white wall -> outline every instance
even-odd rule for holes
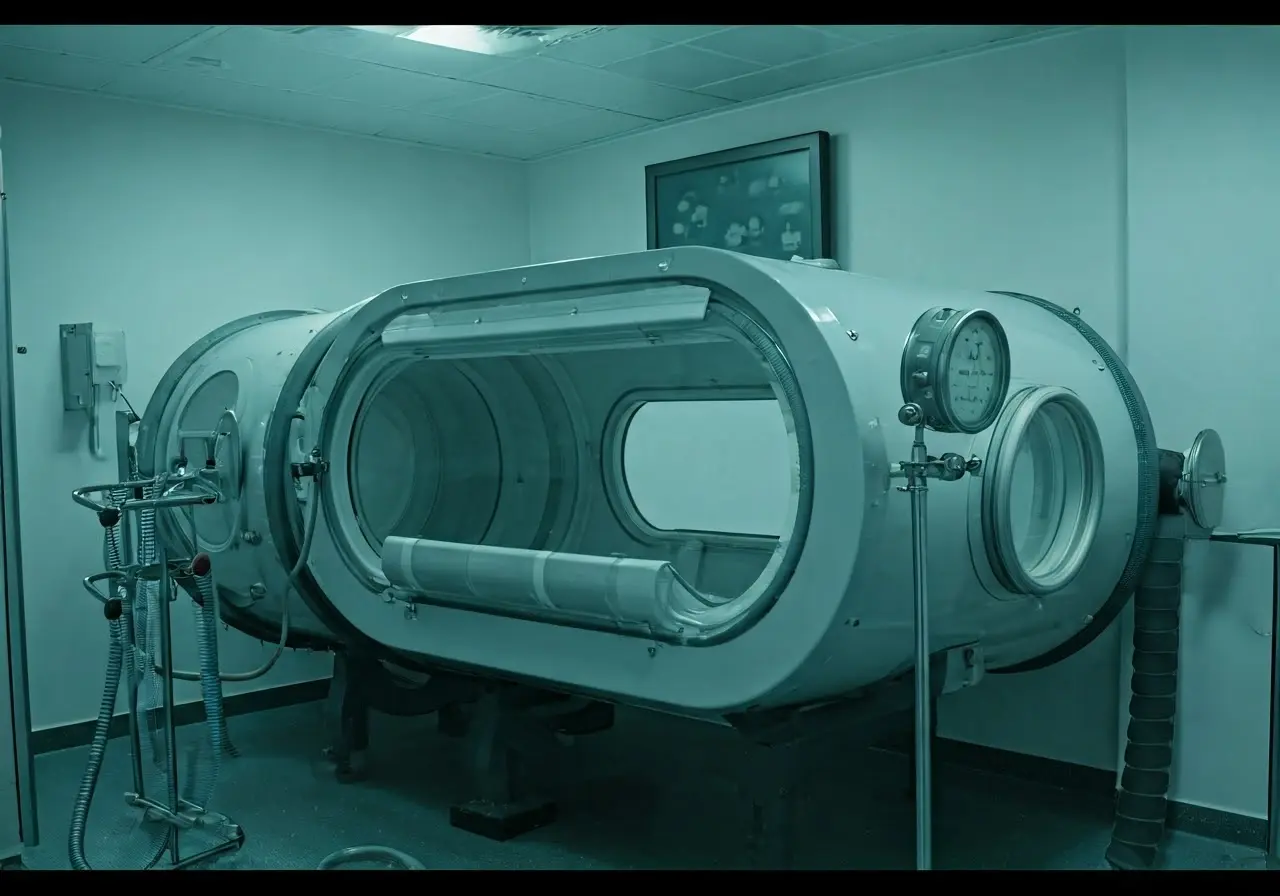
[[[533,165],[530,187],[531,248],[534,262],[645,249],[644,166],[648,164],[819,129],[833,134],[837,256],[845,267],[869,274],[929,281],[943,285],[1020,290],[1081,309],[1085,318],[1113,343],[1120,343],[1123,278],[1123,58],[1120,32],[1091,32],[840,86],[649,132]],[[1113,630],[1086,651],[1054,668],[1017,677],[994,677],[978,689],[944,700],[940,727],[947,736],[1108,768],[1114,766],[1117,731],[1118,638]]]
[[[337,309],[400,282],[528,262],[526,175],[521,165],[7,84],[0,85],[6,183],[10,205],[14,342],[30,350],[14,358],[32,713],[36,729],[95,716],[108,639],[101,611],[81,589],[79,578],[97,570],[101,532],[91,513],[70,502],[72,487],[115,477],[115,462],[90,458],[83,416],[61,411],[58,324],[84,321],[127,331],[130,369],[126,393],[140,411],[165,369],[190,342],[229,319],[266,309],[303,306]],[[267,677],[227,691],[274,686],[328,675],[327,656],[288,653]],[[247,670],[261,662],[269,650],[233,631],[222,635],[226,668]],[[185,614],[176,614],[178,661],[190,668],[195,652]],[[180,698],[195,699],[194,686],[180,683]]]
[[[1280,29],[1265,27],[1210,28],[1170,27],[1133,30],[1128,38],[1128,217],[1131,368],[1147,397],[1161,445],[1183,451],[1199,428],[1210,425],[1222,433],[1229,469],[1224,528],[1280,527],[1280,490],[1276,474],[1280,361],[1274,343],[1280,331]],[[1180,693],[1174,791],[1179,799],[1258,816],[1266,816],[1272,604],[1270,553],[1262,548],[1199,544],[1189,548],[1182,626]]]

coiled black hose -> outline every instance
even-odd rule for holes
[[[1105,857],[1114,870],[1149,870],[1155,863],[1165,834],[1172,763],[1177,692],[1180,605],[1182,593],[1182,560],[1185,542],[1181,536],[1155,538],[1152,551],[1134,599],[1133,668],[1127,743],[1112,837]]]

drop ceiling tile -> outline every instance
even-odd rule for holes
[[[864,53],[867,47],[855,47],[813,59],[791,64],[704,87],[704,92],[736,101],[747,101],[844,77],[848,77],[882,67],[883,63],[867,59]]]
[[[1037,32],[1047,30],[1048,26],[995,26],[946,25],[942,26],[918,26],[907,32],[875,43],[857,46],[850,52],[862,61],[849,74],[930,59],[950,53],[978,48],[994,42],[1025,36]]]
[[[821,30],[791,25],[747,25],[714,33],[690,42],[684,46],[712,51],[767,66],[785,65],[850,47],[850,41]]]
[[[665,42],[634,31],[632,26],[616,26],[609,30],[553,45],[539,55],[587,66],[604,67],[667,46]]]
[[[872,24],[861,24],[859,25],[821,25],[807,26],[855,43],[869,43],[905,34],[925,26]]]
[[[367,135],[376,135],[390,125],[396,118],[397,112],[391,109],[293,92],[283,92],[271,98],[273,111],[270,116],[271,120],[287,123]]]
[[[449,79],[452,86],[448,95],[426,101],[410,110],[428,115],[448,117],[453,110],[492,96],[502,91],[498,88],[487,85],[456,79]]]
[[[95,90],[109,83],[120,68],[112,63],[59,53],[6,46],[0,46],[0,78],[49,86],[85,90]]]
[[[108,61],[126,63],[141,63],[206,30],[210,26],[198,25],[0,25],[0,44],[31,49],[65,53]]]
[[[282,92],[217,78],[191,77],[171,102],[175,104],[199,109],[271,120],[279,110],[282,101],[281,96]]]
[[[435,46],[383,34],[337,26],[330,28],[319,28],[300,33],[283,35],[283,39],[305,51],[372,63],[415,72],[454,78],[465,78],[507,65],[511,61],[505,58]]]
[[[192,72],[173,71],[141,66],[119,67],[108,83],[98,91],[104,94],[122,98],[161,103],[174,102],[184,89],[203,83],[207,76]]]
[[[853,46],[849,49],[704,87],[704,92],[736,101],[755,99],[790,90],[870,73],[896,66],[922,61],[950,53],[975,48],[991,42],[1024,35],[1043,29],[1039,26],[939,26],[916,28],[874,43]]]
[[[630,78],[611,72],[547,58],[537,57],[518,61],[475,79],[494,86],[657,120],[664,120],[710,110],[727,104],[726,100],[679,90]]]
[[[360,67],[356,73],[317,90],[318,94],[331,98],[392,108],[413,109],[429,102],[449,99],[456,92],[455,85],[466,83],[451,79],[365,63],[354,63]]]
[[[523,152],[521,158],[530,159],[578,146],[592,141],[621,135],[654,125],[649,120],[606,111],[596,110],[574,120],[555,127],[523,135],[526,139],[520,145]]]
[[[524,156],[527,137],[516,133],[448,119],[402,112],[379,136],[432,146],[494,155],[518,160]]]
[[[703,85],[742,76],[762,69],[760,64],[717,54],[685,45],[674,45],[608,66],[608,71],[638,79],[681,89],[694,89]]]
[[[293,36],[250,26],[233,26],[176,57],[168,58],[163,63],[165,68],[176,70],[197,70],[212,77],[249,85],[280,90],[317,91],[357,73],[360,68],[359,63],[298,49],[292,42]]]
[[[492,96],[460,107],[448,113],[446,117],[489,127],[519,132],[533,131],[558,127],[584,115],[584,107],[555,100],[507,91],[498,91]]]
[[[938,53],[978,47],[995,42],[1028,36],[1037,33],[1053,30],[1057,26],[1045,25],[943,25],[919,30],[916,35],[921,44]]]
[[[719,25],[636,25],[620,26],[628,29],[636,35],[648,37],[658,40],[664,43],[677,43],[702,37],[708,34],[731,27],[728,23]]]

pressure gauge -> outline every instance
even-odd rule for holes
[[[1004,404],[1010,381],[1009,342],[1001,325],[992,313],[980,309],[960,310],[939,307],[929,310],[917,320],[904,348],[901,367],[901,389],[904,402],[917,404],[924,411],[924,425],[935,431],[973,434],[983,431],[995,422]]]

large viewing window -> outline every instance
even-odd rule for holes
[[[791,493],[792,461],[785,418],[776,399],[752,400],[682,400],[646,402],[632,413],[622,441],[622,467],[625,486],[636,512],[652,529],[777,537],[785,531]]]

